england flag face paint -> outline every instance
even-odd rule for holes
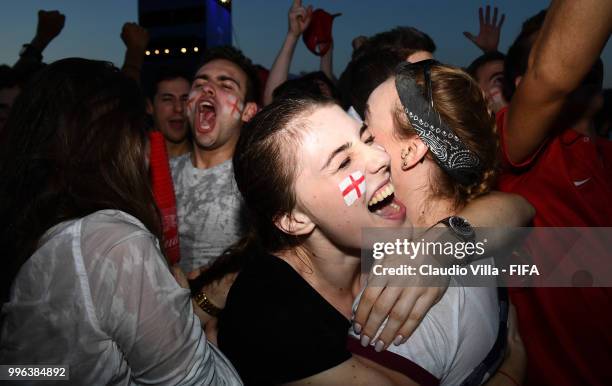
[[[347,206],[350,206],[366,192],[366,186],[365,177],[361,171],[355,171],[339,183],[339,188],[341,193]]]
[[[235,95],[231,94],[229,94],[226,99],[227,103],[227,108],[229,108],[230,114],[233,118],[238,120],[241,118],[243,110],[244,110],[244,103],[241,102]]]

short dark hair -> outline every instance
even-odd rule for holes
[[[547,10],[543,10],[528,19],[523,23],[521,31],[507,52],[504,64],[504,74],[503,95],[506,100],[510,101],[516,89],[515,83],[515,79],[520,76],[524,75],[527,70],[529,55],[537,33],[542,27],[546,14]]]
[[[273,92],[273,99],[289,96],[295,97],[301,93],[308,95],[328,96],[337,101],[339,100],[339,93],[336,87],[330,79],[321,71],[309,73],[299,78],[287,80],[276,88]],[[321,89],[320,83],[324,83],[329,89],[331,95],[325,95]]]
[[[373,90],[393,75],[397,65],[405,60],[404,56],[396,51],[381,49],[371,51],[351,61],[341,76],[339,82],[339,86],[342,102],[342,106],[346,109],[351,106],[357,111],[362,118],[364,117],[366,102]]]
[[[487,63],[494,61],[504,61],[506,56],[502,53],[497,51],[488,52],[478,57],[466,68],[466,72],[472,76],[473,78],[477,80],[477,73],[478,69]]]
[[[158,92],[158,87],[160,82],[181,78],[186,80],[190,85],[192,80],[190,76],[185,72],[179,69],[173,67],[165,66],[159,69],[154,75],[152,80],[145,89],[146,93],[146,96],[152,100]]]
[[[386,50],[390,50],[397,53],[405,59],[412,54],[419,51],[435,52],[436,46],[432,38],[425,33],[413,27],[403,26],[399,26],[393,29],[379,33],[371,37],[358,49],[353,52],[352,59],[356,59],[366,54],[371,51]]]
[[[239,67],[247,75],[247,81],[245,102],[259,102],[260,90],[259,78],[256,69],[251,60],[244,55],[241,51],[232,46],[220,46],[210,48],[206,51],[198,69],[210,61],[221,59],[230,61]]]

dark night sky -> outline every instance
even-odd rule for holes
[[[439,60],[464,67],[479,54],[479,50],[463,36],[462,31],[478,32],[477,8],[485,3],[477,0],[430,0],[426,1],[390,0],[319,0],[308,2],[316,8],[323,8],[332,13],[343,12],[334,24],[334,64],[336,75],[340,75],[350,56],[352,38],[358,35],[369,35],[400,25],[412,25],[430,34],[438,46],[436,55]],[[21,0],[2,2],[5,8],[0,14],[2,37],[0,41],[0,63],[12,64],[17,58],[21,45],[29,41],[34,35],[38,9],[58,9],[68,16],[63,33],[45,50],[45,61],[49,62],[67,56],[81,56],[96,59],[106,59],[118,64],[122,63],[124,47],[119,37],[122,24],[126,21],[137,21],[137,0],[107,0],[103,1],[69,0]],[[271,65],[287,31],[287,14],[291,1],[269,0],[233,0],[234,43],[256,62],[267,67]],[[500,0],[495,3],[507,15],[503,29],[500,50],[504,52],[518,33],[523,20],[547,6],[548,0],[517,1],[513,0]],[[300,41],[297,48],[291,69],[293,73],[318,69],[318,58],[311,54]],[[606,71],[605,87],[612,87],[612,49],[609,44],[603,54]]]

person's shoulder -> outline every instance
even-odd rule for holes
[[[295,303],[296,298],[290,295],[295,288],[299,288],[299,278],[297,273],[285,262],[275,256],[267,254],[262,254],[251,259],[244,269],[241,271],[233,285],[228,296],[228,302],[231,306],[235,303],[241,303],[240,310],[247,310],[253,308],[261,309],[263,307],[273,311],[283,308],[285,309]]]
[[[88,251],[95,251],[95,253],[88,253],[89,256],[104,256],[111,249],[118,245],[137,242],[137,243],[156,244],[156,237],[146,228],[142,222],[135,217],[123,211],[107,209],[95,212],[83,218],[81,224],[81,240],[82,248]]]

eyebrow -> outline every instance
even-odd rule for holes
[[[352,145],[352,143],[348,142],[347,142],[336,149],[331,153],[326,162],[321,169],[322,170],[328,167],[332,160],[339,154],[349,149]]]
[[[365,122],[363,122],[361,127],[360,128],[359,133],[359,137],[361,137],[366,130],[367,130],[368,126]]]
[[[502,75],[503,75],[503,71],[498,71],[500,72],[497,72],[493,74],[489,77],[488,81],[490,81],[497,76]]]
[[[216,80],[223,81],[229,81],[235,83],[238,88],[241,89],[241,85],[239,81],[227,75],[219,75]],[[205,74],[201,74],[196,76],[195,79],[207,80],[211,80],[209,76]]]

